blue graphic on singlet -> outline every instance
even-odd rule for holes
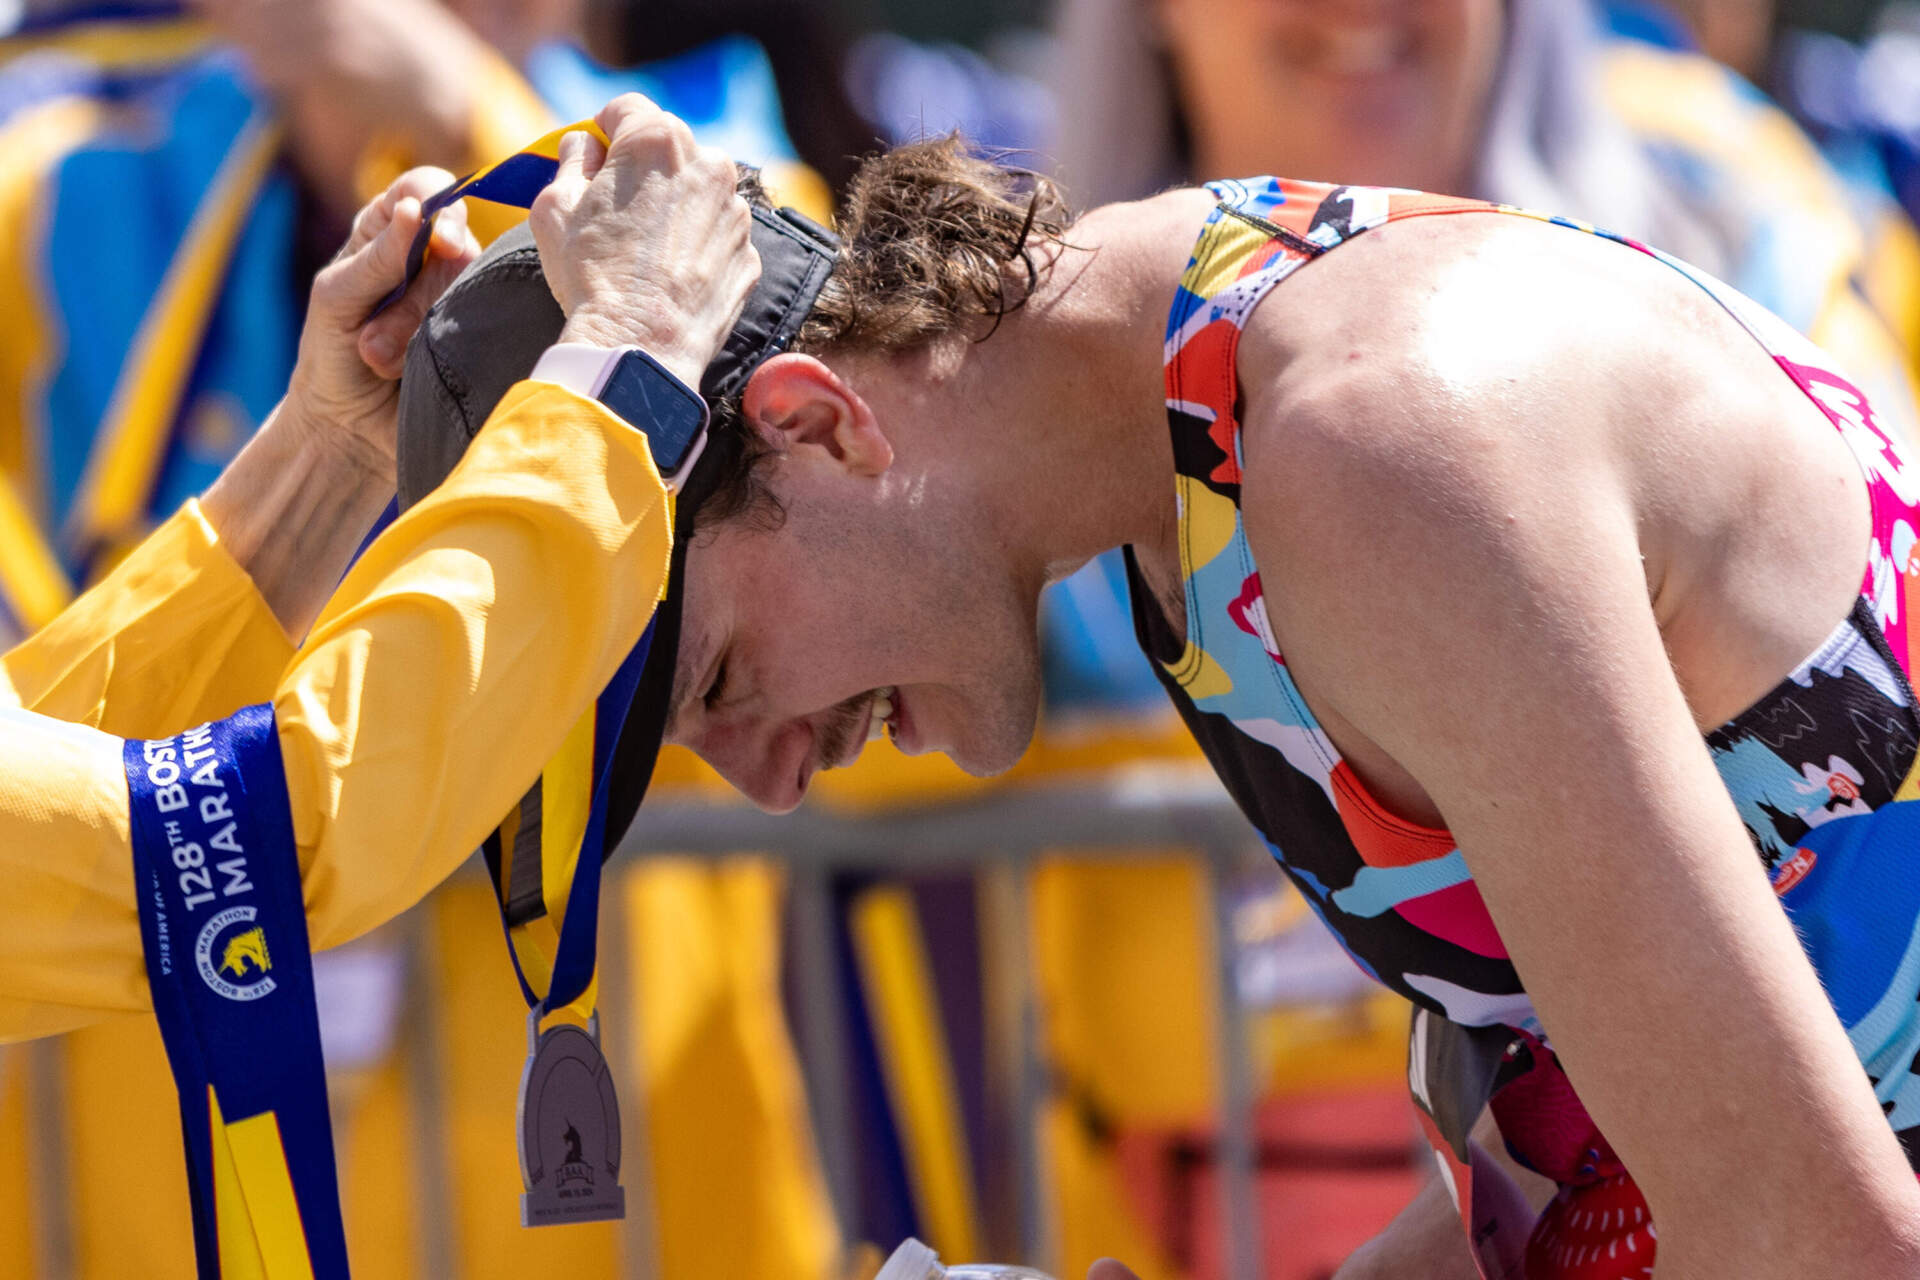
[[[1883,1104],[1893,1104],[1887,1118],[1896,1130],[1920,1125],[1920,1077],[1911,1070],[1920,1049],[1920,906],[1920,802],[1904,802],[1867,814],[1839,818],[1818,826],[1800,842],[1816,859],[1803,878],[1781,897],[1863,1065],[1876,1082],[1876,1094]]]

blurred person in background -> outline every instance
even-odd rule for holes
[[[195,9],[167,6],[98,14],[62,5],[34,11],[0,48],[0,244],[0,287],[10,359],[0,363],[0,462],[54,575],[31,595],[0,599],[0,626],[22,635],[112,563],[153,524],[205,487],[265,419],[291,369],[308,280],[325,263],[361,200],[417,159],[459,171],[516,146],[548,127],[547,111],[506,62],[432,0],[210,3]]]
[[[1772,0],[1673,0],[1671,6],[1703,54],[1756,84],[1766,83],[1772,49],[1775,8]],[[1644,4],[1658,12],[1657,0],[1644,0]]]
[[[755,49],[786,112],[788,125],[798,155],[834,189],[841,190],[860,158],[876,148],[875,130],[848,96],[844,74],[855,31],[842,4],[821,0],[799,4],[788,0],[645,0],[636,4],[613,0],[584,0],[587,7],[582,27],[588,47],[603,60],[619,66],[669,64],[717,45],[748,43]]]
[[[1062,176],[1088,206],[1222,173],[1271,173],[1441,191],[1576,216],[1645,241],[1716,274],[1821,343],[1881,399],[1883,414],[1911,424],[1913,396],[1899,372],[1917,353],[1894,346],[1889,330],[1920,342],[1910,317],[1920,313],[1914,229],[1884,196],[1863,220],[1851,194],[1786,117],[1734,74],[1698,55],[1613,35],[1646,9],[1605,9],[1580,0],[1431,0],[1389,7],[1353,0],[1062,0],[1058,91],[1065,104],[1057,148]],[[1751,25],[1726,36],[1715,4],[1696,4],[1725,48],[1751,46]]]
[[[36,6],[0,48],[0,128],[9,144],[0,157],[0,295],[12,300],[3,322],[19,355],[0,363],[0,479],[14,500],[0,499],[18,553],[0,558],[0,633],[24,635],[189,495],[202,490],[263,419],[290,367],[307,279],[327,260],[357,206],[409,165],[432,163],[457,172],[479,168],[550,128],[560,113],[576,119],[624,89],[640,88],[742,162],[769,165],[781,197],[825,217],[825,190],[793,160],[764,60],[734,46],[655,71],[610,72],[579,52],[585,8],[568,0],[443,4],[436,0],[202,0],[101,12],[69,5]],[[482,207],[473,227],[485,243],[509,223]]]
[[[1920,4],[1897,0],[1883,7],[1866,30],[1863,14],[1859,23],[1833,22],[1824,28],[1814,25],[1804,6],[1789,6],[1778,39],[1771,73],[1783,101],[1820,142],[1833,164],[1862,188],[1891,190],[1912,216],[1920,217],[1920,66]],[[1911,324],[1920,328],[1920,315]]]

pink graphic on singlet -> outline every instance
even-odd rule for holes
[[[1913,675],[1920,650],[1920,629],[1910,628],[1908,610],[1920,600],[1920,545],[1913,520],[1920,517],[1920,475],[1904,468],[1896,444],[1879,425],[1870,403],[1860,388],[1831,370],[1776,354],[1776,362],[1837,427],[1865,472],[1873,515],[1872,546],[1861,594],[1871,603],[1890,647]]]
[[[1475,883],[1466,882],[1403,902],[1394,908],[1398,914],[1423,931],[1480,955],[1496,959],[1508,959],[1508,954]]]

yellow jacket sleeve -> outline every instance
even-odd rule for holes
[[[383,533],[349,576],[273,692],[312,941],[317,948],[341,943],[409,907],[458,866],[531,783],[638,638],[664,583],[672,537],[669,502],[643,438],[597,405],[550,384],[523,383],[508,393],[446,484]],[[129,860],[127,798],[117,736],[18,709],[0,711],[0,910],[0,1041],[46,1034],[148,1004]]]
[[[269,697],[295,650],[245,571],[230,557],[196,502],[190,501],[108,575],[29,639],[0,658],[0,705],[9,704],[121,736],[162,737]]]

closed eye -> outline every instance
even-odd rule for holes
[[[723,658],[716,668],[714,678],[706,691],[702,696],[702,701],[708,711],[714,710],[724,697],[727,674],[727,663]]]

